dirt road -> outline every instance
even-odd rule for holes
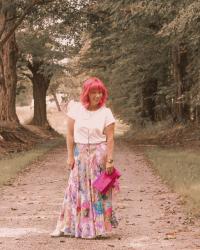
[[[151,170],[145,161],[141,153],[136,150],[131,150],[123,141],[119,141],[116,146],[115,153],[115,160],[123,175],[121,179],[121,193],[114,198],[114,204],[119,222],[119,225],[108,238],[95,240],[74,239],[65,237],[59,238],[52,238],[48,235],[54,228],[63,198],[65,186],[67,182],[69,172],[66,169],[66,148],[62,146],[48,153],[43,160],[36,162],[30,166],[25,173],[21,174],[12,186],[4,186],[0,191],[0,249],[5,250],[45,250],[100,249],[118,249],[153,250],[164,249],[195,250],[200,249],[200,221],[190,221],[183,212],[180,198],[169,190]]]

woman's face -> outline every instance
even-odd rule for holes
[[[89,97],[90,105],[93,106],[98,106],[99,103],[103,95],[103,94],[100,90],[96,89],[94,89],[89,92]]]

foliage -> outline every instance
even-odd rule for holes
[[[47,4],[39,8],[34,9],[34,15],[25,20],[22,28],[17,32],[17,39],[20,51],[20,60],[18,63],[21,73],[31,79],[33,73],[32,69],[34,64],[38,64],[37,73],[40,73],[50,79],[54,75],[62,73],[65,68],[69,73],[69,67],[65,65],[67,64],[62,62],[63,59],[68,59],[76,55],[81,47],[82,40],[81,35],[87,23],[87,9],[90,2],[90,6],[93,1],[76,1],[78,0],[70,1],[57,0],[50,4]],[[27,70],[27,69],[31,71],[31,75]]]
[[[196,1],[187,0],[179,2],[173,0],[167,1],[155,0],[157,1],[128,1],[109,1],[104,0],[96,5],[89,17],[97,21],[88,29],[90,44],[90,48],[85,52],[80,61],[81,72],[87,71],[89,75],[96,75],[103,79],[109,88],[114,110],[124,121],[134,124],[144,125],[149,122],[154,122],[165,119],[170,119],[176,122],[181,122],[194,120],[198,120],[200,115],[198,110],[199,108],[199,58],[198,54],[199,38],[199,3]]]

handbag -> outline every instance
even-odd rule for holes
[[[121,175],[121,174],[115,167],[112,173],[113,174],[108,175],[105,171],[102,172],[93,183],[93,187],[97,189],[100,193],[105,194],[109,189],[109,188],[113,187],[116,181]]]

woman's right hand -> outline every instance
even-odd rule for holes
[[[73,169],[75,161],[74,157],[68,157],[67,161],[67,165],[70,170]]]

